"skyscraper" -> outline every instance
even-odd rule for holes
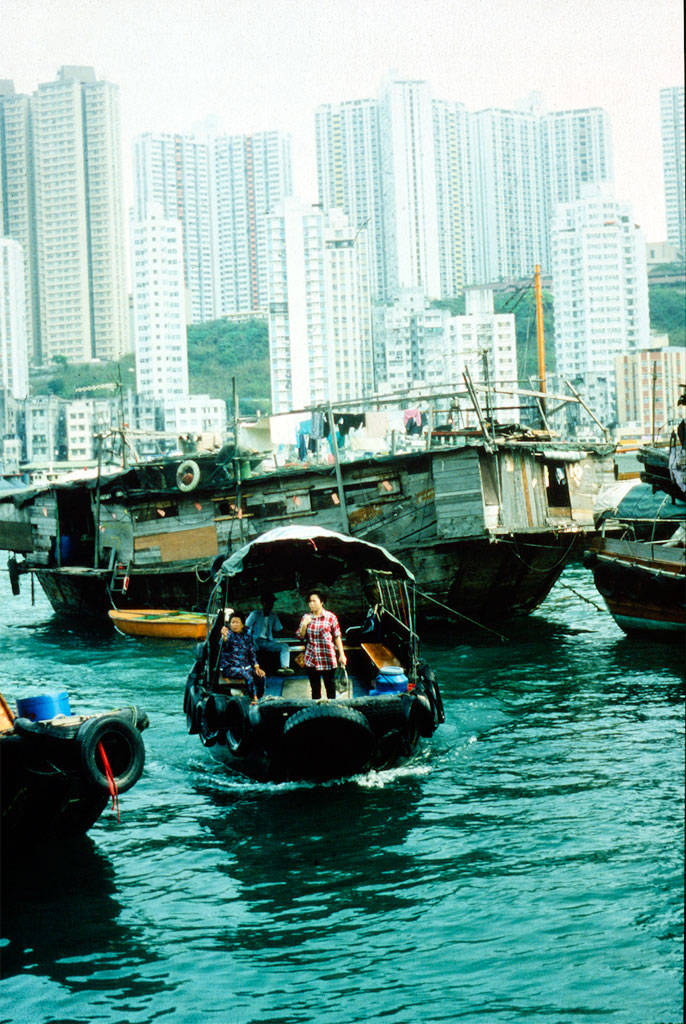
[[[128,312],[124,249],[118,96],[117,86],[96,79],[92,67],[62,67],[55,82],[40,85],[32,97],[13,97],[8,83],[3,86],[2,192],[4,230],[27,248],[28,311],[34,360],[46,363],[57,355],[80,362],[96,357],[115,359],[128,350]]]
[[[327,214],[292,197],[280,204],[267,220],[267,241],[269,284],[269,329],[273,411],[277,413],[325,402],[364,396],[372,390],[371,308],[365,232],[351,226],[341,210],[333,210]]]
[[[12,238],[21,245],[24,263],[24,273],[26,328],[31,361],[39,362],[41,329],[38,280],[33,143],[30,100],[28,96],[15,94],[13,82],[0,80],[0,234]]]
[[[325,210],[336,208],[344,210],[352,227],[366,230],[369,243],[369,262],[373,295],[380,296],[386,295],[386,266],[383,230],[383,205],[381,201],[381,161],[379,151],[378,104],[373,98],[337,103],[324,104],[317,108],[315,120],[319,201]]]
[[[215,191],[216,215],[217,306],[219,315],[265,309],[267,304],[267,273],[266,218],[279,202],[292,194],[292,177],[290,137],[277,130],[250,135],[226,136],[215,139],[213,147],[213,183]]]
[[[686,253],[685,230],[685,172],[684,85],[660,90],[661,121],[667,238],[683,258]]]
[[[537,114],[515,110],[487,109],[473,115],[471,157],[475,262],[470,283],[482,284],[531,276],[536,264],[547,265],[546,238],[544,223],[545,187],[542,170],[539,118]]]
[[[142,395],[162,399],[186,396],[189,390],[185,306],[185,288],[183,274],[183,246],[181,225],[178,220],[165,217],[161,206],[149,203],[145,219],[131,221],[131,238],[137,392]]]
[[[644,237],[634,223],[630,207],[615,200],[611,184],[583,186],[580,200],[557,206],[551,234],[556,358],[558,372],[573,380],[582,380],[592,398],[598,417],[608,425],[616,419],[615,357],[635,352],[647,344],[649,333],[648,286]]]
[[[23,253],[20,244],[12,239],[0,237],[0,393],[4,391],[4,398],[24,399],[28,394],[28,362]],[[4,430],[4,425],[0,420],[0,427]],[[5,404],[0,400],[0,408]]]
[[[182,228],[184,263],[184,280],[190,294],[191,322],[199,323],[211,320],[217,315],[216,302],[216,284],[214,270],[214,240],[211,204],[210,161],[209,144],[189,135],[145,133],[134,140],[134,215],[137,220],[146,219],[149,203],[161,204],[164,217],[179,220]]]

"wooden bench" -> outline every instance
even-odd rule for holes
[[[401,663],[389,649],[384,645],[380,643],[362,643],[361,646],[376,667],[380,670],[389,667],[403,667]]]

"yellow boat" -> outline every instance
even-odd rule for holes
[[[122,610],[112,609],[107,613],[117,629],[126,635],[165,638],[205,640],[206,635],[206,615],[201,613],[164,609],[128,609]]]

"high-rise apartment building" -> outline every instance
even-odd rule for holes
[[[305,205],[292,196],[285,200],[267,220],[267,239],[269,286],[269,332],[273,412],[277,413],[341,399],[362,397],[373,389],[370,291],[366,233],[350,225],[342,211],[335,210],[326,215],[319,208]]]
[[[21,245],[24,263],[26,326],[31,361],[39,362],[41,329],[38,278],[33,142],[30,97],[16,94],[12,81],[2,80],[0,84],[0,234],[12,238]]]
[[[540,122],[538,114],[511,110],[487,109],[473,115],[471,156],[472,188],[475,228],[474,250],[475,260],[470,283],[483,284],[531,276],[536,264],[547,265],[546,238],[543,213],[545,208],[545,184],[542,171]]]
[[[131,243],[137,392],[158,399],[171,399],[189,394],[187,349],[183,245],[181,223],[177,220],[164,217],[162,208],[150,203],[144,219],[131,221]]]
[[[191,322],[200,323],[212,320],[217,314],[214,263],[214,229],[211,204],[210,144],[189,135],[145,133],[134,140],[134,218],[144,220],[150,203],[161,205],[164,217],[179,220],[182,228],[185,283],[189,293]]]
[[[80,362],[96,357],[114,360],[129,349],[123,222],[118,93],[116,85],[96,79],[92,67],[62,67],[55,82],[41,84],[31,97],[13,97],[8,82],[2,87],[2,211],[4,231],[27,248],[28,289],[27,306],[34,360],[45,363],[57,356]],[[24,177],[18,190],[12,185]]]
[[[369,224],[374,296],[392,300],[402,289],[419,287],[432,298],[457,296],[464,284],[481,284],[531,276],[537,263],[549,270],[550,222],[555,203],[578,200],[581,186],[614,178],[609,116],[598,107],[547,113],[539,96],[531,97],[520,109],[468,112],[462,104],[431,98],[428,83],[391,78],[381,88],[378,98],[323,105],[317,109],[316,126],[319,197],[324,209],[342,207],[353,224]]]
[[[561,204],[557,207],[551,234],[556,359],[558,372],[572,380],[583,380],[593,388],[597,415],[607,426],[616,420],[615,358],[635,352],[646,345],[649,337],[649,311],[645,240],[634,222],[630,206],[615,201],[611,185],[587,185],[582,190],[582,197],[576,202]]]
[[[383,218],[384,210],[381,198],[381,160],[379,150],[378,105],[372,98],[339,103],[324,104],[317,108],[315,119],[319,200],[325,210],[336,208],[345,212],[352,227],[366,230],[369,244],[369,262],[373,295],[386,295],[386,262],[384,249]]]
[[[438,229],[438,208],[432,100],[427,82],[392,79],[383,85],[379,97],[379,150],[381,162],[384,244],[387,261],[387,288],[391,295],[404,288],[420,288],[431,298],[441,297],[441,282]]]
[[[682,257],[686,256],[685,225],[685,176],[684,85],[660,90],[661,123],[667,236],[668,241],[673,244]]]
[[[216,138],[213,148],[213,180],[216,209],[216,262],[218,311],[219,315],[266,309],[267,301],[266,218],[279,202],[292,194],[291,144],[289,136],[277,131]]]
[[[28,395],[28,361],[23,252],[19,243],[9,238],[0,237],[0,392],[4,392],[4,397],[22,400]]]

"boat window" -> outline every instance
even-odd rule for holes
[[[174,503],[164,502],[158,502],[153,504],[137,507],[132,510],[132,513],[134,522],[143,522],[156,521],[169,518],[178,517],[179,513],[178,505]]]
[[[315,511],[320,510],[328,510],[335,506],[339,505],[339,498],[336,488],[322,490],[314,490],[310,492],[311,509]]]
[[[239,518],[239,512],[242,516],[244,510],[238,506],[234,497],[228,497],[215,502],[215,518],[221,517],[234,518]]]
[[[549,508],[570,508],[570,497],[567,473],[567,465],[562,462],[551,462],[544,462],[544,475],[546,483],[546,490]]]

